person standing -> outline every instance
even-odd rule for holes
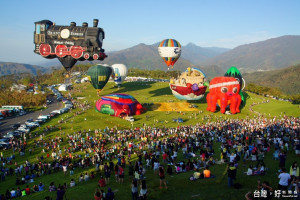
[[[133,166],[131,162],[129,162],[128,173],[130,179],[132,179],[133,178],[134,170]]]
[[[131,185],[132,199],[133,200],[138,200],[138,191],[137,180],[135,179],[134,178]]]
[[[70,175],[72,176],[74,173],[74,168],[72,163],[71,162],[69,166],[70,170]]]
[[[103,177],[102,175],[98,183],[99,187],[105,187],[106,185],[105,179]]]
[[[111,173],[110,169],[106,163],[105,163],[104,167],[104,171],[105,179],[106,184],[109,184],[109,180],[110,180]]]
[[[290,175],[292,178],[297,177],[299,177],[299,168],[297,162],[295,162],[297,161],[293,162],[292,166],[290,168]]]
[[[56,200],[63,200],[64,194],[65,194],[65,190],[64,190],[63,186],[59,186],[61,187],[58,187],[57,192],[57,196]]]
[[[234,179],[236,179],[236,174],[237,170],[233,163],[230,163],[227,171],[228,175],[228,187],[232,187],[234,183]]]
[[[282,168],[281,172],[278,177],[280,180],[279,179],[278,189],[280,190],[284,190],[286,191],[288,189],[289,181],[291,178],[290,174],[287,173],[285,168]]]
[[[63,170],[65,176],[67,172],[67,165],[63,165]]]
[[[147,191],[146,180],[142,180],[141,188],[140,193],[140,198],[141,200],[145,200],[147,196]]]
[[[119,169],[119,182],[122,183],[123,183],[124,177],[124,170],[122,166],[120,164]]]
[[[286,151],[281,151],[281,153],[279,155],[279,167],[281,168],[285,168],[285,164],[287,156],[285,152]]]
[[[159,169],[160,184],[160,189],[162,189],[162,183],[164,183],[166,189],[167,187],[167,186],[165,178],[165,174],[163,166],[160,166]]]
[[[114,200],[115,197],[114,192],[113,193],[111,188],[108,188],[108,191],[106,195],[106,199],[109,200]]]

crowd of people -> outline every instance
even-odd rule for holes
[[[87,170],[93,167],[95,171],[81,173],[77,182],[85,182],[96,177],[99,178],[98,187],[102,188],[110,184],[111,174],[115,174],[115,181],[121,184],[127,179],[132,180],[131,189],[132,199],[147,199],[147,190],[145,172],[152,169],[159,180],[159,188],[168,188],[166,180],[166,174],[181,173],[192,171],[193,180],[211,177],[211,165],[228,163],[228,187],[239,187],[235,182],[241,163],[245,165],[247,160],[255,161],[255,167],[250,165],[246,174],[250,176],[257,175],[263,175],[268,171],[264,158],[266,153],[275,148],[274,159],[278,159],[279,179],[278,189],[283,190],[292,189],[299,192],[299,169],[297,163],[293,164],[288,174],[286,168],[286,162],[287,153],[293,150],[296,156],[300,157],[299,126],[299,118],[281,116],[269,119],[262,116],[252,119],[234,119],[218,118],[214,121],[208,121],[207,123],[188,126],[180,126],[172,128],[157,128],[145,126],[144,127],[121,130],[114,128],[97,129],[93,130],[87,129],[65,133],[61,129],[55,137],[46,137],[44,133],[34,139],[34,143],[28,146],[26,138],[13,139],[12,148],[21,155],[28,154],[41,150],[36,162],[16,163],[14,153],[5,157],[1,154],[0,178],[2,182],[7,178],[15,177],[17,190],[13,188],[4,195],[6,199],[13,198],[19,195],[23,196],[23,190],[18,185],[25,186],[24,190],[27,196],[32,192],[39,192],[41,187],[29,188],[27,184],[33,183],[36,178],[48,175],[62,171],[65,176],[72,176],[78,168]],[[94,199],[115,199],[111,188],[106,192],[100,189],[95,192]],[[56,187],[51,183],[48,191],[57,191],[57,197],[63,196],[67,188],[65,183]],[[258,188],[270,188],[269,183],[259,183]],[[82,105],[75,102],[74,105],[88,110],[88,105]],[[131,163],[131,159],[134,155],[138,158],[135,163]],[[74,179],[71,180],[70,187],[76,186]],[[220,143],[220,149],[215,149],[216,143]],[[124,173],[128,169],[128,178]],[[140,191],[137,190],[140,183]],[[221,151],[220,155],[215,153]]]

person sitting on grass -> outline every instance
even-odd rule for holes
[[[39,191],[43,191],[44,189],[44,185],[41,181],[38,186]]]
[[[13,187],[11,191],[10,190],[11,196],[11,198],[15,198],[16,196],[16,191]]]
[[[54,182],[51,182],[49,188],[50,193],[51,192],[56,191],[56,186],[55,188]]]
[[[196,170],[191,178],[191,180],[195,180],[204,178],[204,174],[200,172],[199,173],[199,169],[196,169]]]
[[[177,164],[175,167],[176,174],[177,173],[181,173],[182,172],[182,168],[181,168],[180,164]]]
[[[96,188],[94,196],[94,200],[102,200],[103,197],[101,191],[100,192],[99,188]]]
[[[27,185],[25,189],[26,193],[26,195],[29,195],[31,192],[31,190],[28,185]]]
[[[264,175],[265,173],[265,165],[263,164],[262,163],[261,167],[257,168],[253,173],[255,175]]]
[[[71,178],[70,187],[74,187],[76,184],[73,178],[72,180]]]
[[[79,182],[83,182],[83,174],[81,173],[79,178]]]
[[[171,165],[168,165],[167,172],[169,175],[172,175],[173,173]]]
[[[210,178],[211,176],[211,171],[207,168],[209,167],[206,167],[203,172],[204,176],[204,178]]]
[[[253,167],[254,166],[250,165],[247,171],[248,172],[243,172],[245,173],[249,176],[250,176],[254,175],[253,171]]]
[[[95,175],[93,171],[91,173],[91,177],[90,175],[91,179],[95,178]]]
[[[38,186],[36,185],[34,185],[32,191],[34,192],[38,192],[39,190]]]
[[[84,180],[85,182],[89,180],[89,176],[87,171],[84,176]]]

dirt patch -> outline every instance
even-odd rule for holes
[[[196,108],[190,108],[190,103],[184,102],[166,102],[164,103],[154,103],[153,107],[152,105],[152,110],[155,111],[200,111]]]

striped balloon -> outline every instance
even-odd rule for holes
[[[159,54],[163,59],[169,68],[170,64],[171,65],[173,66],[179,58],[181,54],[181,46],[179,42],[174,39],[165,39],[159,44],[158,49]]]

